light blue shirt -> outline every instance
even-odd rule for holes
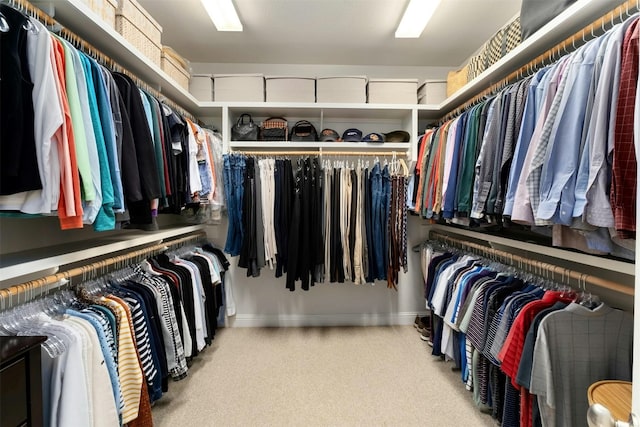
[[[531,139],[537,120],[538,111],[541,106],[541,93],[538,88],[544,88],[545,77],[551,73],[547,73],[551,68],[546,67],[536,73],[533,77],[529,86],[521,125],[514,153],[510,171],[505,199],[505,205],[503,215],[507,216],[511,216],[518,184]]]
[[[567,75],[567,80],[563,96],[549,140],[541,175],[540,188],[540,204],[536,215],[545,220],[552,219],[555,224],[571,225],[573,218],[573,212],[575,201],[575,193],[576,173],[578,169],[583,126],[594,62],[600,45],[601,40],[597,37],[574,54]]]
[[[608,32],[599,38],[600,42],[592,70],[593,72],[589,95],[587,101],[588,103],[585,116],[585,122],[583,128],[582,149],[575,187],[575,198],[573,215],[580,223],[586,204],[586,193],[588,188],[590,161],[590,145],[587,141],[589,134],[590,121],[593,113],[593,107],[595,100],[595,96],[607,46],[609,36],[612,32]],[[576,220],[572,226],[576,228]]]

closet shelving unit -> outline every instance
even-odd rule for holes
[[[423,124],[434,122],[458,106],[558,42],[611,9],[612,0],[579,0],[467,85],[439,104],[426,105],[364,104],[273,103],[203,102],[197,100],[183,88],[179,86],[155,64],[150,61],[116,31],[107,24],[81,0],[35,0],[31,2],[42,8],[60,22],[135,74],[155,89],[197,116],[212,119],[222,130],[225,149],[231,151],[239,151],[250,148],[264,148],[317,149],[377,151],[404,152],[411,161],[417,158],[417,138]],[[284,116],[292,125],[296,120],[305,119],[311,121],[318,129],[333,128],[339,132],[350,127],[360,128],[364,132],[385,132],[402,129],[412,134],[412,142],[406,145],[384,144],[333,145],[326,147],[321,143],[286,143],[285,147],[277,143],[256,142],[252,144],[238,143],[230,140],[230,128],[240,114],[245,112],[251,113],[258,125],[261,119],[273,116]]]
[[[406,153],[410,161],[417,158],[417,138],[424,124],[436,121],[547,50],[552,46],[612,9],[612,0],[579,0],[472,81],[441,103],[432,105],[277,103],[257,103],[201,102],[177,84],[155,64],[150,61],[116,31],[108,25],[81,0],[32,0],[32,3],[40,7],[61,23],[133,73],[150,86],[196,116],[212,119],[222,130],[225,149],[229,151],[274,150],[305,150],[319,152],[323,150],[380,151]],[[341,131],[349,127],[357,127],[366,132],[386,132],[402,128],[412,135],[411,143],[368,144],[364,143],[306,143],[249,141],[245,142],[230,141],[230,128],[242,112],[251,112],[257,124],[262,119],[273,116],[285,116],[291,125],[301,118],[311,121],[319,131],[326,127]],[[29,269],[41,271],[68,262],[90,258],[90,250],[72,251],[68,259],[59,259],[57,254],[43,260],[34,253],[30,260],[14,262],[11,257],[4,256],[0,269],[0,279],[15,278]],[[123,233],[121,244],[126,245],[145,243]],[[175,236],[189,232],[189,227],[180,227],[168,232]],[[485,240],[489,239],[486,235],[469,231],[469,236]],[[505,238],[501,245],[517,247],[519,243]],[[121,249],[108,246],[98,250],[103,253]],[[163,238],[149,233],[148,238],[154,241]],[[612,264],[610,270],[616,270],[619,264]],[[86,248],[93,247],[93,243],[89,241]],[[542,252],[550,248],[539,247]],[[607,265],[606,261],[597,265]],[[630,276],[634,271],[626,271]]]

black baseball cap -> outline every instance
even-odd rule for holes
[[[364,142],[368,142],[381,143],[385,142],[384,136],[378,133],[369,133],[361,140]]]
[[[343,141],[348,142],[360,142],[362,139],[362,133],[363,132],[358,129],[353,128],[349,128],[343,132],[342,139]]]

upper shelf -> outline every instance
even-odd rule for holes
[[[33,4],[39,7],[65,27],[72,31],[141,79],[141,80],[190,112],[196,114],[201,113],[198,100],[186,90],[178,85],[158,66],[145,56],[113,28],[108,25],[81,0],[30,0]]]
[[[447,99],[438,106],[440,117],[449,112],[491,85],[523,66],[531,60],[549,49],[622,3],[622,0],[578,0],[573,4],[529,37],[486,70]],[[420,118],[429,118],[420,113]]]
[[[82,0],[31,0],[41,7],[61,23],[138,76],[144,81],[193,114],[203,116],[219,116],[223,107],[238,108],[259,107],[263,112],[265,107],[279,109],[284,112],[302,109],[331,109],[333,114],[346,113],[352,116],[358,109],[369,118],[373,114],[384,115],[388,118],[408,109],[416,109],[421,120],[431,120],[438,119],[464,102],[515,70],[615,7],[622,0],[578,0],[514,49],[454,94],[438,105],[387,105],[363,104],[314,104],[240,103],[200,102],[177,84],[156,65],[146,58],[114,29],[105,24]]]

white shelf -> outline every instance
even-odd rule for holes
[[[137,230],[124,230],[120,233],[104,237],[99,235],[94,239],[90,239],[54,246],[45,247],[22,252],[3,254],[0,260],[0,288],[24,282],[32,277],[41,277],[51,274],[55,274],[61,267],[91,259],[108,256],[119,251],[128,250],[142,246],[162,243],[164,240],[204,230],[203,224],[193,226],[183,226],[152,232],[144,232]]]
[[[330,149],[330,150],[363,149],[363,152],[370,151],[384,151],[401,150],[405,151],[409,149],[411,144],[407,142],[403,143],[379,143],[357,142],[301,142],[279,141],[231,141],[229,147],[235,150],[246,148],[305,150]]]
[[[600,256],[592,255],[551,247],[526,242],[458,228],[448,226],[427,224],[428,230],[438,231],[453,236],[460,236],[479,240],[487,242],[492,247],[503,250],[509,251],[509,248],[529,252],[532,254],[540,254],[566,262],[570,262],[583,265],[585,267],[592,267],[596,266],[600,269],[632,277],[635,275],[635,264],[611,259],[604,258]]]

